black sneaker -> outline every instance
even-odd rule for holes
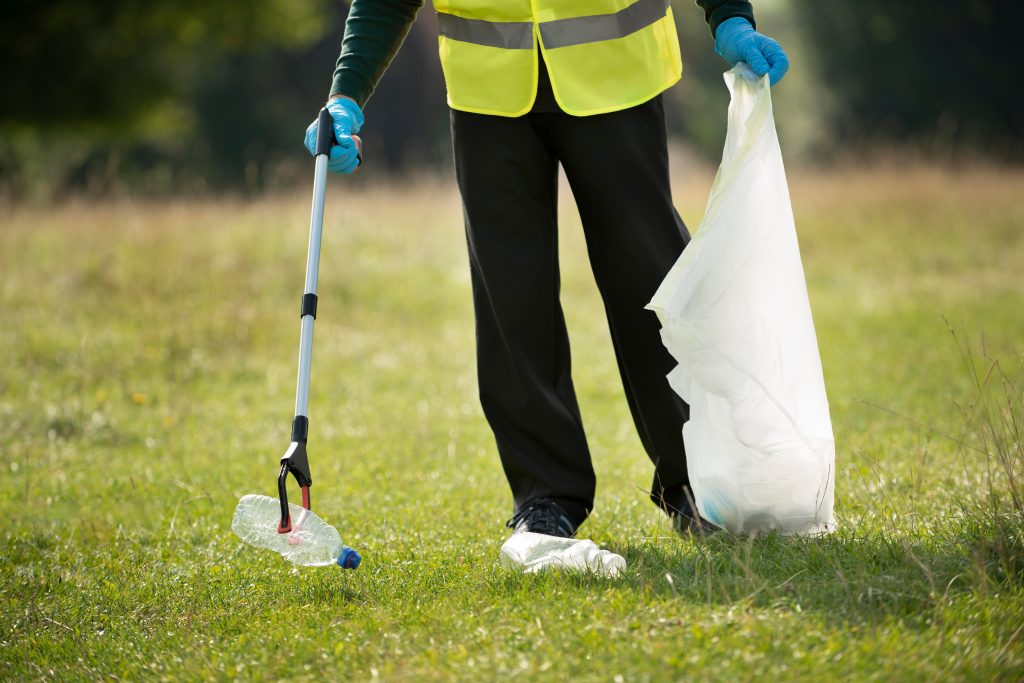
[[[695,536],[701,536],[717,532],[719,528],[699,514],[690,488],[683,486],[681,497],[676,497],[675,505],[669,505],[666,500],[661,506],[672,522],[673,529],[682,537]]]
[[[701,516],[697,513],[692,515],[681,513],[668,513],[672,522],[674,530],[682,537],[693,536],[702,536],[718,532],[719,528]]]
[[[506,527],[513,529],[513,533],[530,532],[565,538],[572,538],[577,528],[561,505],[553,499],[541,496],[530,501],[517,511],[513,517],[506,521]]]

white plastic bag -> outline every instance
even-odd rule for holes
[[[521,532],[512,535],[503,545],[501,551],[501,561],[504,566],[512,569],[521,568],[524,573],[536,573],[545,569],[566,570],[592,573],[598,576],[609,577],[616,577],[626,569],[625,559],[620,556],[597,546],[593,541],[586,539],[561,538],[543,534],[528,532]]]
[[[671,386],[692,408],[683,432],[690,479],[698,511],[710,521],[734,533],[754,533],[777,530],[785,534],[818,534],[833,530],[834,441],[820,361],[782,159],[774,123],[768,78],[756,79],[743,63],[724,75],[731,94],[725,150],[704,217],[693,238],[648,305],[660,317],[663,342],[679,364],[668,376]]]

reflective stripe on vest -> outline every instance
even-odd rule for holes
[[[669,0],[639,0],[633,4],[615,13],[554,20],[538,24],[544,48],[552,49],[625,37],[648,26],[665,16],[669,6]]]
[[[469,19],[449,14],[437,12],[440,35],[455,40],[484,46],[508,49],[532,49],[534,24],[530,22],[493,22],[476,19]]]
[[[447,85],[449,106],[457,110],[505,116],[519,116],[530,110],[536,92],[538,47],[546,64],[556,100],[565,113],[582,116],[614,111],[641,104],[678,81],[682,66],[670,0],[574,0],[570,4],[562,0],[433,0],[439,23],[439,51]]]
[[[633,4],[615,13],[577,17],[540,22],[538,26],[544,47],[550,49],[620,38],[624,37],[644,28],[665,16],[670,4],[668,0],[639,0]],[[493,22],[477,19],[469,19],[446,13],[437,13],[440,34],[451,39],[491,47],[510,49],[531,49],[533,45],[532,37],[534,24],[530,22]]]

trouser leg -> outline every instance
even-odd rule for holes
[[[557,160],[547,138],[545,122],[552,114],[509,118],[452,111],[452,129],[457,179],[462,196],[469,254],[477,334],[477,365],[481,404],[494,435],[516,508],[533,498],[546,495],[560,501],[577,523],[582,522],[593,503],[595,479],[571,377],[568,337],[560,304],[557,238]]]
[[[569,181],[582,219],[590,260],[604,303],[624,389],[640,439],[655,467],[651,496],[657,505],[679,509],[683,486],[689,485],[681,430],[690,413],[687,405],[670,387],[665,376],[677,364],[661,343],[659,323],[654,313],[643,309],[689,240],[689,234],[672,203],[663,105],[660,96],[640,106],[613,113],[586,117],[561,117],[553,130],[553,141]]]

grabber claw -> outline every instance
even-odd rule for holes
[[[278,488],[281,511],[281,517],[278,528],[278,533],[288,533],[292,531],[287,492],[287,479],[289,472],[293,475],[300,487],[302,499],[302,507],[310,510],[310,487],[312,483],[306,448],[308,428],[308,419],[304,416],[296,416],[293,422],[291,443],[281,460],[281,467],[278,479]]]

